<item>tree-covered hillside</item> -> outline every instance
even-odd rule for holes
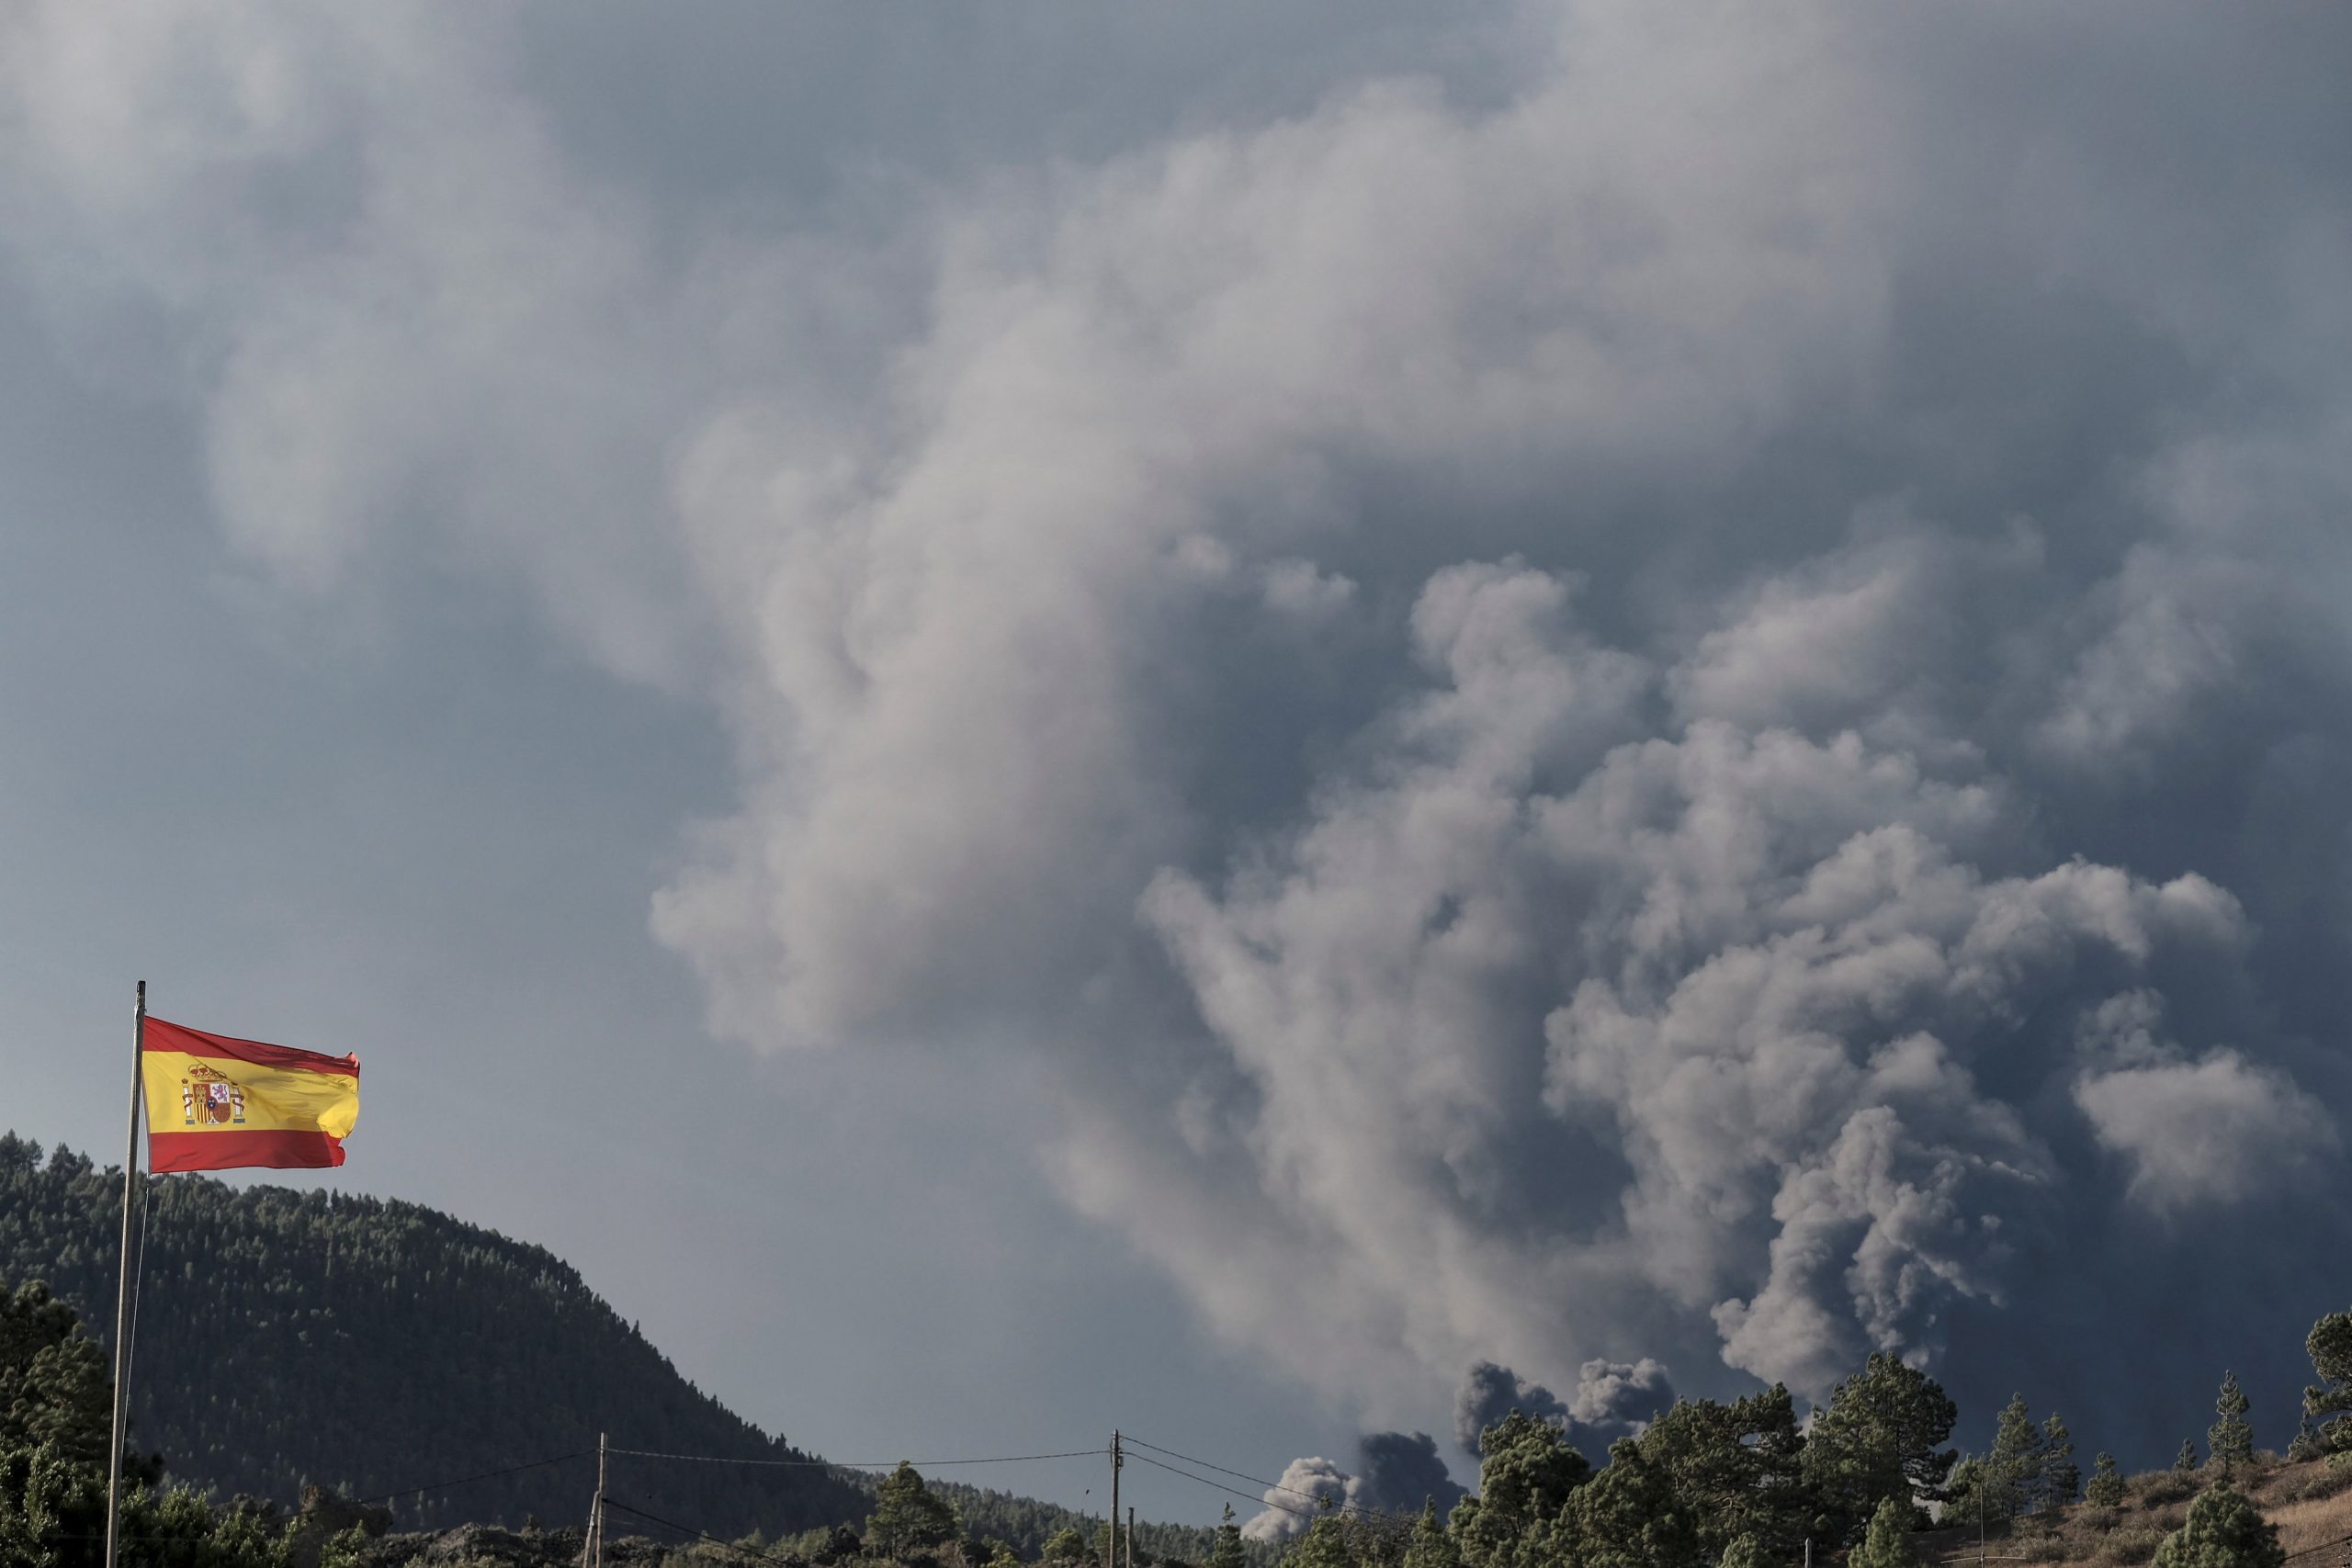
[[[153,1182],[132,1386],[135,1445],[163,1455],[173,1474],[226,1495],[242,1492],[290,1504],[308,1482],[368,1497],[582,1450],[592,1455],[395,1504],[402,1526],[473,1520],[561,1522],[583,1517],[594,1484],[594,1451],[601,1429],[619,1447],[804,1461],[810,1457],[760,1431],[695,1388],[555,1256],[413,1204],[268,1187],[235,1191],[214,1180],[175,1176]],[[62,1148],[45,1160],[39,1145],[0,1134],[0,1282],[45,1280],[101,1338],[113,1319],[121,1177]],[[729,1537],[757,1529],[772,1536],[864,1517],[870,1494],[831,1469],[640,1463],[626,1474],[627,1495],[647,1509]]]

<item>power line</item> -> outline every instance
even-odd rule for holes
[[[1336,1502],[1317,1507],[1303,1507],[1251,1494],[1140,1453],[1131,1453],[1128,1457],[1267,1507],[1276,1509],[1303,1518],[1317,1518],[1327,1513],[1353,1516],[1361,1519],[1400,1525],[1413,1523],[1418,1517],[1377,1509],[1352,1503]],[[1310,1498],[1316,1495],[1269,1483],[1269,1489],[1284,1491]]]
[[[1283,1491],[1319,1504],[1320,1495],[1288,1486],[1279,1482],[1269,1482],[1259,1477],[1234,1471],[1136,1438],[1129,1438],[1136,1445],[1183,1461],[1269,1489]]]
[[[2342,1538],[2286,1554],[2286,1561],[2347,1545],[2352,1543],[2352,1534]]]
[[[1186,1471],[1139,1453],[1128,1456],[1138,1461],[1264,1506],[1273,1508],[1303,1517],[1315,1517],[1319,1510],[1300,1507],[1248,1493],[1221,1482]]]
[[[514,1474],[587,1457],[594,1450],[576,1451],[443,1482],[354,1500],[356,1504],[363,1505],[388,1502],[400,1498],[441,1491],[479,1482]]]
[[[772,1554],[755,1551],[709,1534],[695,1527],[681,1524],[652,1514],[607,1495],[604,1500],[605,1506],[656,1525],[740,1554],[757,1562],[777,1562],[782,1560]]]
[[[1287,1509],[1292,1512],[1309,1516],[1323,1510],[1325,1495],[1306,1491],[1277,1482],[1271,1482],[1171,1450],[1129,1436],[1126,1440],[1139,1447],[1273,1491],[1282,1491],[1317,1505],[1315,1509]],[[1352,1503],[1337,1503],[1329,1506],[1336,1511],[1351,1512],[1365,1517],[1404,1520],[1417,1519],[1418,1516],[1374,1508]],[[1284,1507],[1270,1498],[1255,1497],[1250,1500],[1261,1502],[1270,1506]],[[1214,1485],[1221,1484],[1198,1476],[1189,1477]],[[1161,1465],[1163,1469],[1174,1470],[1174,1466]],[[1147,1459],[1144,1462],[1158,1462]],[[1182,1475],[1188,1472],[1174,1471]]]
[[[607,1450],[612,1455],[673,1461],[774,1468],[818,1468],[891,1470],[902,1463],[911,1463],[919,1468],[1004,1463],[1078,1458],[1099,1458],[1108,1450],[1097,1449],[987,1457],[880,1461],[843,1461],[820,1459],[775,1460],[654,1451],[612,1448]]]

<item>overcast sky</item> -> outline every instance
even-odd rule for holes
[[[118,1158],[131,981],[170,1019],[364,1058],[366,1111],[336,1186],[427,1201],[561,1253],[693,1377],[751,1418],[833,1457],[1035,1451],[1128,1431],[1261,1475],[1389,1427],[1453,1438],[1456,1389],[1494,1361],[1601,1427],[1662,1390],[1727,1395],[1778,1379],[1811,1398],[1879,1347],[1923,1360],[1962,1397],[1970,1438],[2013,1389],[2138,1464],[2204,1428],[2224,1368],[2246,1382],[2261,1441],[2284,1446],[2308,1323],[2348,1300],[2352,751],[2352,17],[2335,7],[1970,6],[827,5],[96,7],[54,0],[0,20],[0,1051],[17,1130]],[[1070,1502],[1102,1501],[1085,1465],[978,1477]],[[1147,1472],[1147,1513],[1210,1520],[1221,1495]]]

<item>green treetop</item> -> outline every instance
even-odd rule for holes
[[[66,1462],[104,1466],[111,1433],[112,1383],[103,1353],[96,1343],[77,1331],[76,1315],[66,1303],[52,1297],[45,1282],[28,1281],[12,1295],[0,1289],[0,1445],[30,1447],[47,1444]]]
[[[2184,1527],[2165,1540],[2154,1555],[2151,1568],[2282,1568],[2285,1559],[2275,1527],[2265,1520],[2251,1502],[2225,1482],[2208,1489],[2193,1502]]]
[[[1531,1567],[1567,1568],[1687,1568],[1697,1553],[1697,1537],[1666,1470],[1646,1461],[1637,1442],[1623,1438],[1611,1446],[1609,1464],[1570,1496],[1556,1519],[1530,1532],[1531,1550],[1521,1555]]]
[[[1803,1453],[1802,1474],[1819,1497],[1826,1520],[1838,1541],[1858,1540],[1881,1502],[1892,1496],[1908,1507],[1919,1496],[1930,1496],[1953,1466],[1956,1455],[1941,1448],[1957,1418],[1957,1408],[1938,1382],[1890,1354],[1879,1351],[1870,1357],[1863,1371],[1839,1383],[1815,1421]]]
[[[1077,1528],[1066,1526],[1051,1536],[1044,1544],[1040,1560],[1046,1564],[1066,1565],[1088,1564],[1095,1561],[1094,1551],[1083,1534]]]
[[[2119,1508],[2125,1499],[2125,1486],[2115,1460],[2109,1452],[2102,1451],[2095,1457],[2093,1473],[2085,1492],[2085,1500],[2093,1506],[2105,1509]]]
[[[1592,1467],[1558,1426],[1514,1411],[1480,1435],[1481,1465],[1479,1492],[1457,1505],[1453,1516],[1453,1535],[1464,1561],[1474,1568],[1497,1568],[1511,1560],[1522,1535],[1533,1527],[1557,1517],[1571,1494],[1589,1480]]]
[[[1460,1568],[1460,1553],[1438,1512],[1433,1498],[1427,1500],[1407,1542],[1402,1561],[1402,1568]],[[1232,1565],[1213,1561],[1208,1568],[1241,1568],[1238,1555]]]
[[[11,1292],[0,1286],[0,1563],[42,1568],[93,1568],[102,1561],[107,1506],[107,1462],[112,1426],[112,1382],[98,1347],[80,1332],[74,1314],[38,1281]],[[120,1520],[122,1568],[278,1568],[284,1536],[245,1508],[220,1511],[185,1486],[156,1493],[161,1468],[153,1459],[127,1454]]]
[[[1870,1522],[1864,1539],[1848,1556],[1848,1568],[1917,1568],[1917,1560],[1911,1538],[1913,1508],[1906,1503],[1891,1497],[1882,1503]]]
[[[2185,1438],[2177,1453],[2172,1469],[2177,1473],[2194,1473],[2199,1467],[2199,1461],[2193,1439]]]
[[[2232,1372],[2227,1372],[2221,1386],[2216,1405],[2218,1419],[2207,1435],[2211,1461],[2218,1466],[2226,1478],[2235,1466],[2252,1462],[2253,1451],[2251,1428],[2245,1417],[2251,1404]]]
[[[868,1521],[865,1539],[874,1553],[903,1561],[926,1559],[960,1536],[960,1525],[952,1504],[932,1493],[911,1463],[903,1461],[876,1485],[875,1510]]]
[[[1995,1519],[2012,1517],[2030,1506],[2040,1490],[2042,1475],[2042,1433],[2032,1420],[2023,1394],[2018,1394],[1998,1413],[1995,1438],[1984,1467],[1981,1483],[1986,1516]]]
[[[2319,1382],[2304,1391],[2303,1411],[2318,1451],[2334,1454],[2352,1452],[2352,1310],[2325,1315],[2316,1322],[2305,1343]]]
[[[2081,1492],[2081,1472],[2074,1458],[2074,1444],[2062,1416],[2053,1412],[2042,1424],[2040,1450],[2040,1483],[2035,1502],[2040,1506],[2054,1508],[2075,1502]]]
[[[1282,1568],[1358,1568],[1345,1518],[1337,1512],[1325,1510],[1281,1559]]]
[[[1772,1389],[1726,1404],[1707,1400],[1682,1400],[1649,1425],[1637,1441],[1644,1458],[1664,1472],[1695,1530],[1702,1557],[1719,1560],[1737,1537],[1751,1537],[1757,1549],[1778,1561],[1798,1555],[1814,1508],[1802,1477],[1804,1443],[1788,1389],[1777,1384]]]
[[[1247,1568],[1247,1557],[1239,1529],[1234,1522],[1234,1511],[1229,1504],[1224,1507],[1222,1522],[1217,1529],[1206,1568]]]
[[[1941,1517],[1948,1522],[1960,1519],[1974,1521],[1982,1515],[1989,1515],[1984,1494],[1985,1461],[1980,1456],[1972,1455],[1961,1459],[1948,1474],[1939,1492],[1943,1504]]]

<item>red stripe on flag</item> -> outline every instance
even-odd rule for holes
[[[143,1051],[177,1052],[198,1056],[239,1060],[256,1066],[358,1076],[359,1065],[356,1055],[332,1056],[320,1053],[209,1033],[148,1016],[143,1026],[142,1047]]]
[[[314,1129],[290,1130],[228,1130],[187,1133],[151,1132],[149,1137],[149,1169],[155,1173],[194,1171],[248,1167],[299,1168],[339,1167],[345,1163],[345,1152],[339,1139]]]

